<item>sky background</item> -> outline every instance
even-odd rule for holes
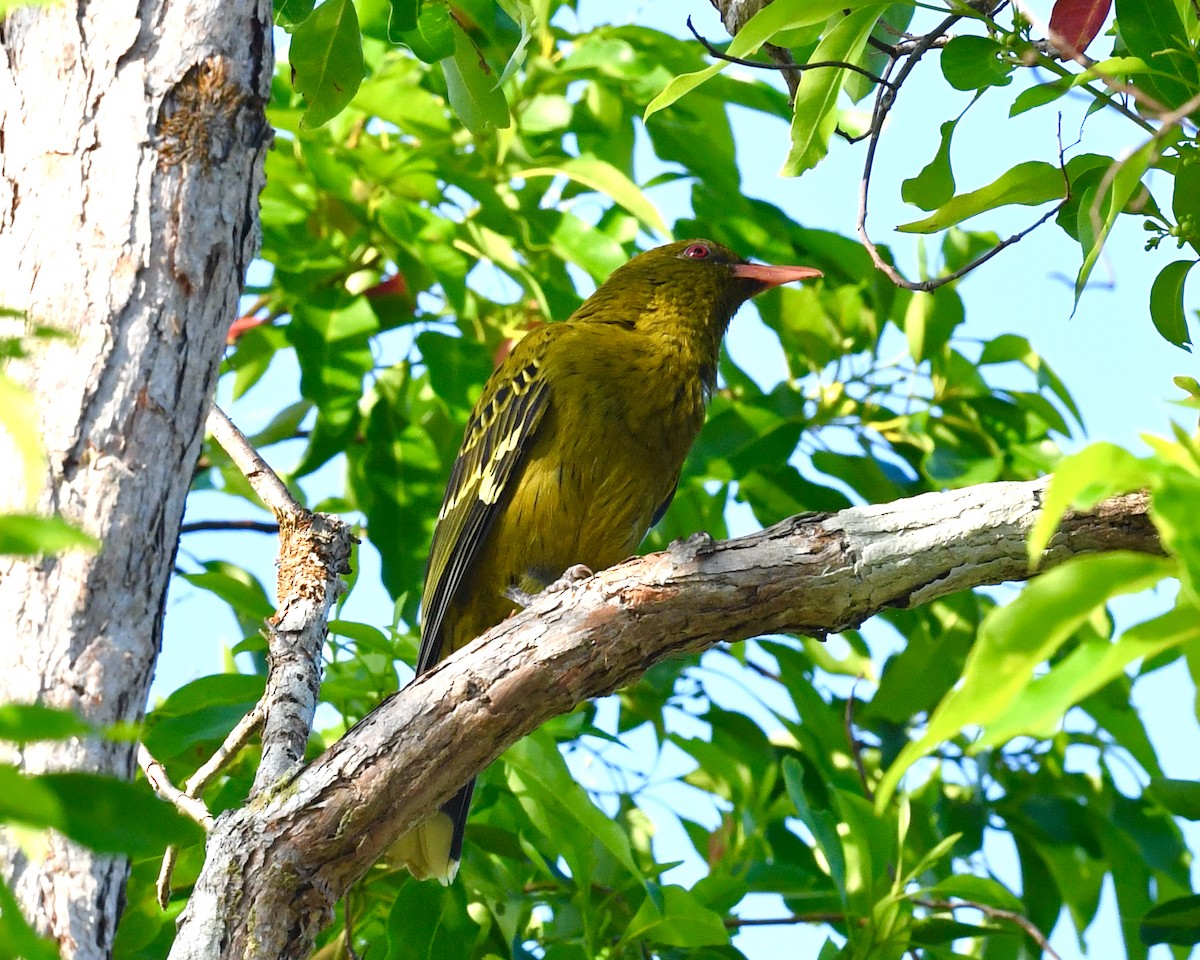
[[[965,335],[986,340],[1001,333],[1023,334],[1066,383],[1083,414],[1087,433],[1063,444],[1069,451],[1096,440],[1112,441],[1144,455],[1143,433],[1168,434],[1172,419],[1194,428],[1195,414],[1172,404],[1183,395],[1170,381],[1176,375],[1200,376],[1194,356],[1162,341],[1149,322],[1148,301],[1151,282],[1161,267],[1181,256],[1172,242],[1146,254],[1140,219],[1122,216],[1073,316],[1073,280],[1081,258],[1078,246],[1051,222],[968,277],[958,288],[966,306]],[[744,192],[776,204],[805,225],[854,236],[864,147],[834,139],[828,158],[796,180],[777,176],[788,147],[788,123],[735,107],[731,111]],[[918,276],[916,239],[892,229],[923,214],[899,200],[900,183],[926,165],[937,150],[940,123],[959,114],[971,95],[950,89],[941,76],[936,55],[929,55],[906,84],[889,121],[876,159],[869,224],[874,241],[889,244],[906,275]],[[1057,113],[1042,108],[1010,120],[1006,113],[1016,90],[1049,78],[1024,70],[1009,88],[990,91],[957,128],[952,158],[959,193],[984,185],[1023,159],[1056,160]],[[242,639],[229,610],[210,595],[177,580],[168,600],[165,642],[151,698],[164,696],[186,681],[221,670],[225,650]],[[1134,693],[1167,775],[1195,780],[1200,737],[1195,710],[1195,689],[1180,662],[1139,681]],[[578,24],[635,23],[687,38],[685,19],[691,14],[699,32],[717,42],[727,39],[715,10],[704,0],[579,0]],[[192,570],[197,560],[228,557],[252,570],[270,590],[274,582],[275,539],[263,535],[197,534],[183,538],[179,566]],[[281,356],[263,382],[234,404],[224,383],[217,400],[247,434],[263,426],[298,386],[298,373],[291,356]],[[785,368],[776,340],[746,308],[732,326],[727,345],[737,363],[765,384],[781,379]],[[686,791],[671,787],[646,792],[644,806],[657,825],[660,859],[687,861],[665,879],[688,884],[699,876],[699,860],[664,809],[688,800]],[[744,929],[735,943],[752,958],[813,955],[826,936],[818,928],[785,926]],[[378,561],[368,544],[359,554],[360,578],[345,616],[383,625],[391,622],[391,602],[378,583]],[[1099,114],[1088,120],[1076,150],[1123,155],[1142,144],[1142,134],[1125,119]],[[730,676],[719,653],[706,658],[708,692],[724,706],[742,710],[767,725],[769,716]],[[1089,938],[1090,957],[1121,956],[1111,884]],[[977,218],[966,225],[1008,236],[1035,221],[1043,209],[1016,207]],[[689,185],[683,181],[647,191],[669,223],[690,213]],[[187,520],[230,518],[230,498],[201,494],[189,499]],[[1169,596],[1131,597],[1116,610],[1119,622],[1134,623],[1165,607]],[[342,467],[336,461],[302,483],[314,500],[340,489]],[[1064,141],[1078,137],[1085,100],[1062,100]],[[1065,960],[1081,955],[1069,923],[1061,921],[1051,941]],[[663,170],[642,138],[636,179],[644,183]],[[759,897],[740,912],[745,916],[779,916],[785,912],[779,900]],[[283,470],[293,465],[302,448],[279,444],[268,455]],[[582,760],[573,765],[584,784],[602,786]],[[1161,204],[1169,203],[1169,183],[1150,181]],[[1089,53],[1100,57],[1111,47],[1111,38],[1100,36]],[[731,520],[735,534],[749,528],[743,512]],[[1188,826],[1192,849],[1200,848],[1200,829]],[[1000,844],[992,868],[1003,870],[1005,853]],[[1046,1],[1031,8],[1046,17],[1050,2]],[[1169,956],[1165,948],[1154,949],[1155,960]],[[1195,290],[1187,301],[1194,322]],[[655,778],[672,774],[669,761]],[[240,516],[258,516],[248,506]]]

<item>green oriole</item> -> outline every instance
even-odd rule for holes
[[[671,501],[686,454],[702,427],[707,399],[715,386],[720,343],[731,317],[745,300],[778,284],[822,275],[809,267],[752,265],[725,247],[703,239],[669,244],[639,255],[621,267],[565,322],[539,326],[519,341],[488,382],[469,419],[434,532],[422,601],[422,636],[416,670],[420,674],[518,609],[511,596],[537,593],[578,563],[597,571],[631,555]],[[435,877],[448,884],[457,872],[473,780],[432,818],[401,837],[387,858],[419,878]]]

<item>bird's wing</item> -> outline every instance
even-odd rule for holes
[[[522,338],[487,386],[468,423],[462,446],[452,469],[441,511],[434,531],[422,603],[422,636],[416,668],[418,675],[431,667],[444,656],[442,626],[446,609],[475,560],[491,526],[503,508],[506,493],[530,447],[549,400],[549,384],[541,372],[542,359],[558,325],[547,325]]]

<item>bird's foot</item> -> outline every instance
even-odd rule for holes
[[[557,593],[565,591],[577,583],[592,576],[594,572],[584,564],[575,564],[567,569],[558,579],[550,583],[537,594],[532,594],[515,585],[510,585],[504,592],[504,596],[522,608],[527,608],[539,595]]]
[[[547,586],[543,592],[550,593],[561,592],[594,575],[592,570],[585,564],[579,563],[567,568],[559,578]]]

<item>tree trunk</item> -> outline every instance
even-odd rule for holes
[[[69,2],[16,10],[0,25],[0,303],[26,315],[6,336],[37,326],[53,326],[66,336],[34,343],[32,356],[5,369],[34,395],[47,461],[38,512],[59,512],[103,542],[102,550],[34,559],[0,557],[0,617],[9,638],[0,645],[0,699],[70,708],[98,726],[141,720],[159,645],[165,597],[181,517],[228,326],[234,316],[244,271],[258,244],[257,206],[267,134],[263,111],[272,72],[271,5],[265,0],[146,0],[142,3]],[[35,851],[0,833],[0,864],[27,914],[67,958],[110,955],[126,873],[124,859],[93,854],[55,835]],[[67,769],[131,775],[133,745],[90,738],[30,745],[0,755],[29,773]],[[28,503],[18,468],[0,472],[0,510],[22,509]],[[17,464],[7,438],[0,435],[0,463]]]

